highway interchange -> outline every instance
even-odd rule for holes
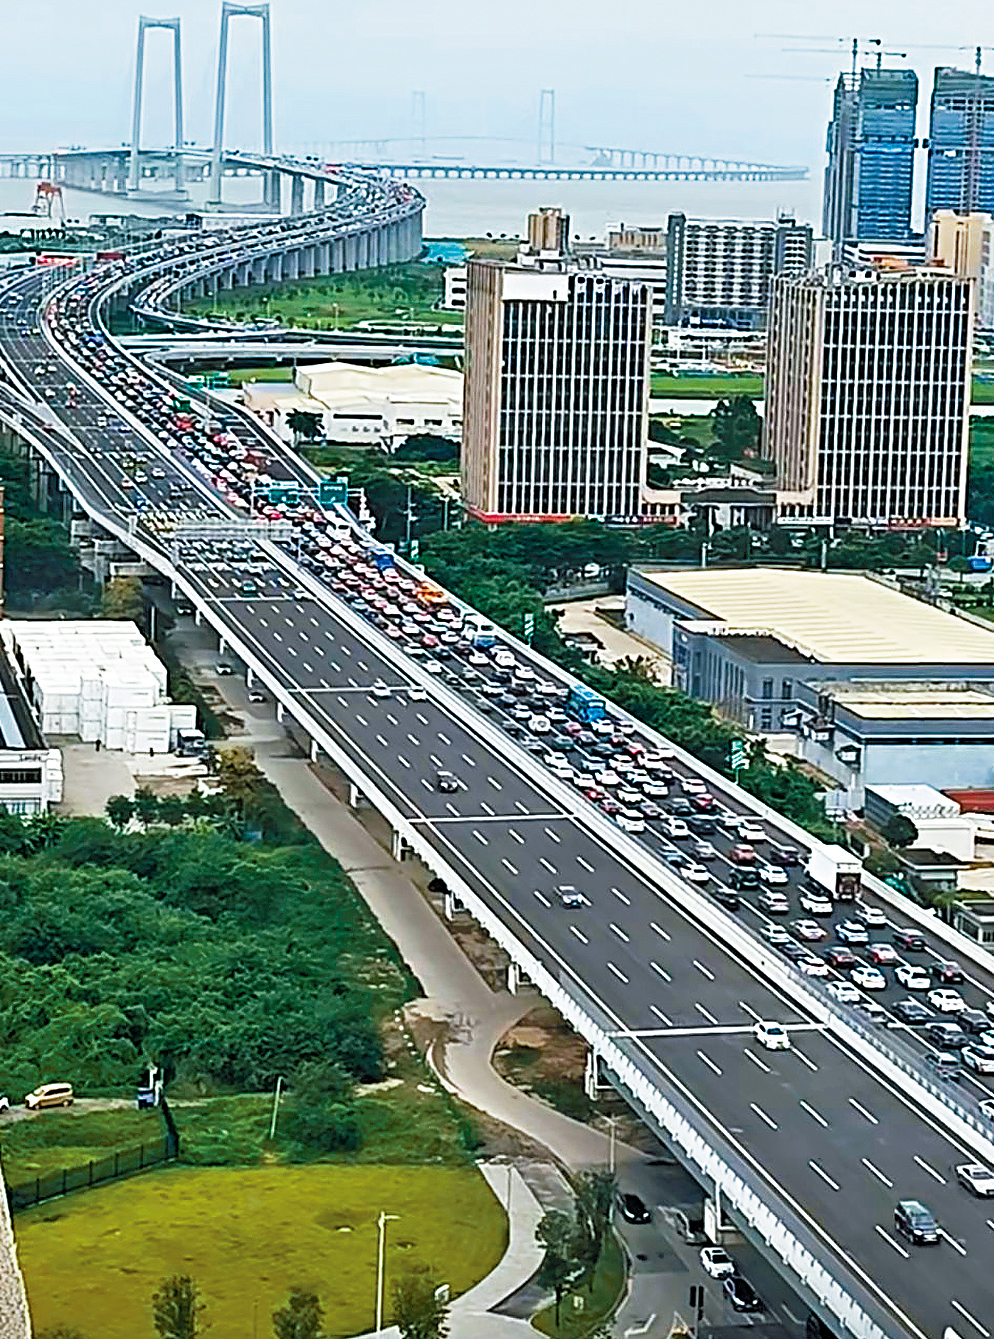
[[[760,971],[761,948],[750,962],[700,923],[675,879],[651,880],[588,817],[588,802],[554,782],[530,781],[513,740],[495,749],[491,733],[499,720],[452,709],[449,691],[465,695],[466,659],[456,659],[440,692],[412,701],[407,691],[426,674],[288,556],[269,548],[251,568],[260,591],[247,598],[241,590],[247,571],[207,552],[184,569],[189,585],[255,655],[264,679],[280,698],[298,704],[385,793],[486,903],[509,921],[532,953],[602,1012],[656,1074],[698,1111],[701,1122],[732,1146],[779,1200],[790,1204],[839,1267],[854,1274],[908,1335],[940,1336],[948,1324],[964,1335],[991,1335],[994,1297],[984,1269],[994,1243],[994,1213],[956,1187],[950,1168],[975,1155],[841,1045]],[[198,499],[206,513],[225,514],[188,466],[136,431],[119,435],[96,421],[114,410],[83,383],[74,408],[59,402],[72,372],[53,375],[50,409],[70,424],[76,443],[50,432],[50,444],[98,513],[134,514],[133,496],[121,486],[122,462],[140,449],[164,474],[142,485],[152,513],[176,511],[176,499]],[[16,280],[22,301],[0,307],[0,345],[27,381],[52,352],[36,328],[36,279]],[[946,1236],[938,1253],[922,1254],[898,1240],[891,1231],[894,1201],[919,1196],[935,1210]],[[761,1051],[751,1039],[756,1018],[775,1018],[790,1029],[794,1046],[786,1054]],[[994,980],[966,961],[968,1001],[982,1006],[994,996]],[[732,834],[718,830],[712,872],[724,883]],[[561,883],[582,887],[587,905],[569,912],[555,902]],[[435,776],[444,767],[461,781],[455,794],[439,794]],[[659,856],[675,845],[654,831],[645,840]],[[283,458],[275,477],[299,477],[296,462]],[[757,927],[766,919],[751,902],[741,916]],[[238,434],[254,434],[274,450],[264,433],[239,420]],[[718,803],[732,813],[743,806],[717,791]],[[933,941],[923,957],[955,956]],[[789,833],[769,830],[779,845],[791,844]],[[371,691],[380,682],[391,690],[384,698]],[[788,887],[796,909],[797,875]],[[545,678],[553,669],[533,659]]]

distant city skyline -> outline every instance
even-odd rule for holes
[[[556,88],[559,140],[802,163],[820,177],[833,81],[849,63],[848,32],[882,39],[884,51],[906,51],[908,60],[886,57],[887,63],[914,69],[928,86],[934,65],[972,66],[972,45],[986,36],[986,14],[978,0],[965,0],[952,13],[896,0],[839,0],[828,19],[806,20],[786,0],[758,0],[747,8],[719,0],[708,9],[706,25],[691,7],[612,12],[579,0],[550,0],[540,8],[510,0],[498,11],[440,0],[419,8],[388,0],[332,10],[315,0],[272,0],[277,145],[290,146],[415,133],[412,92],[424,90],[427,134],[496,134],[535,142],[540,89]],[[8,66],[0,99],[3,150],[25,149],[69,143],[116,144],[127,138],[138,12],[133,0],[108,0],[96,9],[80,10],[66,0],[44,0],[4,16],[7,47],[24,55]],[[182,17],[189,136],[203,142],[209,134],[220,4],[210,0],[180,0],[167,8]],[[260,139],[252,73],[259,64],[255,25],[234,24],[229,140],[249,147]],[[168,135],[168,68],[164,33],[149,46],[147,142],[165,142]]]

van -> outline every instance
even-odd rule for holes
[[[50,1107],[64,1107],[73,1105],[74,1093],[72,1085],[67,1083],[50,1083],[39,1086],[25,1097],[23,1105],[30,1110],[38,1110]]]

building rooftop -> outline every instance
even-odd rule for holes
[[[746,658],[755,662],[775,664],[790,663],[812,663],[812,657],[803,654],[793,647],[773,636],[763,634],[737,633],[722,634],[722,643],[730,646]]]
[[[814,690],[831,698],[855,716],[866,719],[895,720],[899,719],[938,720],[989,720],[994,724],[994,695],[979,688],[958,684],[858,681],[852,682],[820,682],[811,685]]]
[[[726,622],[730,633],[739,630],[779,637],[819,662],[845,664],[994,664],[994,632],[903,595],[882,584],[859,575],[757,567],[746,569],[641,572],[641,577],[700,609],[702,615]]]
[[[946,794],[927,784],[891,784],[871,783],[872,792],[906,815],[913,818],[953,817],[959,814],[959,805]]]

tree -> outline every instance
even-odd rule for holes
[[[449,1302],[436,1296],[439,1286],[436,1279],[425,1273],[405,1273],[394,1283],[394,1320],[403,1339],[444,1339],[448,1334],[448,1320]]]
[[[323,1339],[322,1325],[324,1313],[317,1294],[301,1287],[294,1287],[290,1292],[287,1304],[273,1313],[273,1326],[275,1339]]]
[[[247,808],[257,802],[262,789],[263,775],[254,762],[251,752],[246,747],[237,746],[217,750],[217,771],[222,788],[240,816],[244,816]]]
[[[105,805],[105,812],[112,825],[121,832],[126,828],[134,816],[135,807],[131,798],[124,795],[114,795],[109,798]]]
[[[158,820],[160,803],[159,798],[147,787],[138,787],[133,802],[133,815],[145,828]]]
[[[109,580],[103,588],[100,607],[101,617],[116,620],[126,620],[141,624],[144,619],[144,604],[141,581],[135,577],[116,577]]]
[[[762,422],[751,399],[745,396],[736,396],[729,399],[719,400],[711,413],[714,454],[722,460],[739,460],[748,455],[755,455],[758,449],[762,426]]]
[[[543,1259],[535,1275],[539,1286],[553,1290],[555,1298],[555,1322],[558,1329],[560,1322],[561,1302],[566,1290],[582,1269],[582,1263],[577,1257],[577,1243],[575,1222],[565,1213],[560,1210],[550,1210],[543,1215],[535,1229],[536,1240],[544,1247]]]
[[[290,1085],[292,1106],[288,1122],[288,1132],[308,1152],[352,1151],[361,1145],[361,1133],[352,1098],[352,1081],[349,1074],[340,1066],[325,1060],[308,1061],[299,1066]]]
[[[202,1319],[205,1306],[201,1299],[199,1287],[189,1275],[172,1275],[163,1280],[152,1300],[153,1324],[160,1339],[196,1339],[205,1329]]]
[[[593,1289],[594,1274],[611,1224],[612,1209],[617,1183],[615,1174],[606,1170],[593,1169],[579,1173],[574,1184],[577,1219],[577,1232],[589,1288]]]
[[[317,439],[323,435],[323,415],[318,411],[311,411],[292,409],[287,417],[287,424],[293,433],[295,442],[301,439],[312,441]]]
[[[880,830],[883,837],[892,847],[902,848],[913,845],[918,839],[918,829],[912,820],[902,813],[894,813],[887,821]]]

